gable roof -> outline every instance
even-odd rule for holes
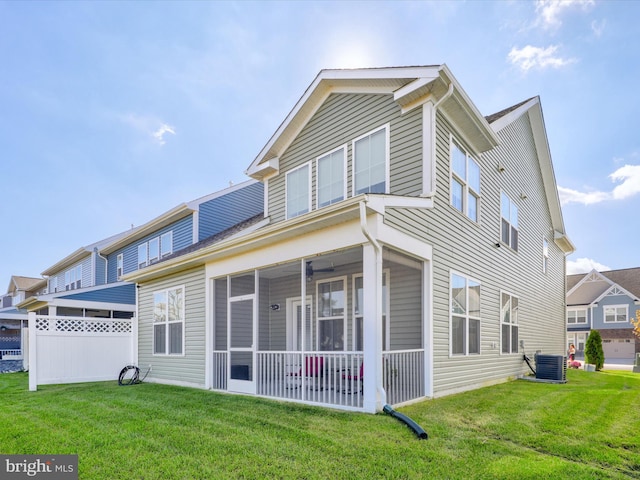
[[[408,111],[430,101],[436,102],[443,99],[440,109],[456,122],[467,136],[466,140],[479,153],[490,149],[498,144],[498,138],[487,122],[450,72],[445,64],[432,66],[399,67],[337,70],[329,69],[321,71],[246,171],[247,175],[260,180],[265,179],[279,171],[279,158],[308,122],[331,93],[356,93],[393,94],[395,101],[404,111]]]
[[[552,162],[540,99],[536,96],[487,117],[490,122],[492,128],[496,133],[523,116],[527,115],[533,132],[534,142],[541,171],[544,189],[553,227],[554,242],[567,254],[571,253],[576,250],[567,235],[563,218],[556,180]]]
[[[598,272],[595,269],[588,273],[584,274],[567,275],[567,305],[589,305],[592,303],[597,302],[610,291],[617,286],[626,294],[635,301],[640,301],[640,268],[631,268],[627,269]]]
[[[17,291],[31,291],[42,287],[46,284],[46,280],[41,278],[28,277],[22,276],[15,276],[14,274],[11,278],[7,293],[13,293]]]

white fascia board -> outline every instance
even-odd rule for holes
[[[73,308],[86,308],[91,309],[114,310],[131,312],[135,312],[136,308],[136,304],[126,304],[107,302],[98,302],[82,300],[74,300],[62,298],[57,298],[52,300],[48,304],[49,306]]]
[[[91,250],[86,250],[85,247],[82,247],[77,250],[41,273],[41,275],[46,276],[50,276],[59,272],[64,269],[69,267],[83,259],[91,254]]]
[[[618,284],[614,283],[609,287],[609,288],[602,293],[599,297],[594,300],[593,300],[592,304],[596,304],[606,296],[615,288],[619,289],[622,293],[634,301],[638,301],[638,298],[633,294],[628,291]]]
[[[512,123],[523,115],[527,113],[530,108],[535,104],[539,104],[540,102],[539,97],[534,97],[527,102],[516,109],[501,117],[490,124],[491,127],[496,133]]]
[[[431,209],[434,205],[433,199],[430,197],[410,197],[390,195],[365,195],[364,200],[368,208],[384,216],[386,208],[420,208]]]
[[[242,182],[228,187],[218,191],[214,192],[198,198],[191,201],[186,204],[189,208],[196,211],[201,204],[241,189],[254,183],[257,183],[257,181],[253,179],[248,179]]]
[[[565,294],[567,298],[572,294],[594,274],[604,281],[608,283],[612,286],[614,285],[614,282],[609,279],[593,268],[592,270],[584,275],[582,279],[571,289]]]

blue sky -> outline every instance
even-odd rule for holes
[[[321,69],[446,64],[485,116],[540,94],[567,230],[578,251],[568,258],[570,271],[640,267],[637,212],[640,206],[640,133],[638,125],[640,72],[640,2],[584,1],[416,2],[0,2],[0,150],[2,182],[0,189],[0,283],[15,275],[35,276],[78,248],[145,222],[175,206],[247,179],[243,173]]]

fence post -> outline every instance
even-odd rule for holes
[[[29,343],[28,349],[29,355],[29,391],[37,391],[37,360],[36,356],[37,350],[37,341],[36,318],[36,312],[28,312],[28,319]]]

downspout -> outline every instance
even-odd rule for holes
[[[104,284],[106,285],[108,282],[108,259],[101,254],[98,250],[99,249],[95,248],[95,251],[98,256],[104,260],[105,264],[105,275]]]
[[[445,101],[453,94],[454,88],[453,82],[450,82],[447,92],[436,102],[430,110],[431,115],[430,124],[429,140],[430,150],[429,155],[431,159],[431,163],[430,168],[431,168],[430,191],[422,194],[421,197],[434,197],[436,192],[436,116],[437,110],[440,106]]]
[[[366,218],[366,203],[368,203],[368,196],[365,195],[365,199],[359,203],[360,225],[362,233],[373,247],[376,253],[376,276],[382,272],[382,247],[375,238],[373,238],[368,228]],[[386,392],[381,382],[376,385],[376,389],[380,396],[381,402],[384,406],[386,403]],[[376,277],[376,290],[375,295],[376,301],[378,303],[382,292],[378,291],[379,283]],[[376,352],[378,349],[379,343],[376,347]],[[380,350],[380,357],[382,352]]]

